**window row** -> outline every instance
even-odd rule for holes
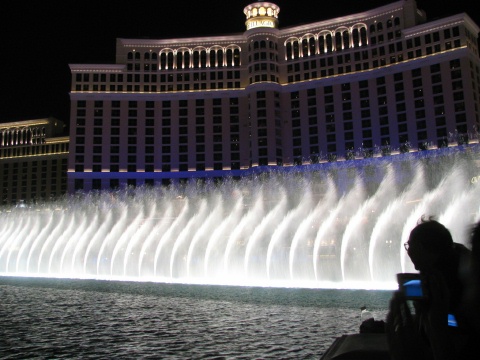
[[[314,55],[343,50],[351,48],[359,47],[368,45],[366,28],[366,24],[357,24],[350,28],[343,27],[333,31],[328,31],[326,30],[316,35],[307,35],[302,38],[292,37],[287,39],[284,44],[285,48],[285,60],[291,60]]]
[[[175,82],[203,81],[208,80],[219,80],[228,79],[226,80],[240,79],[240,71],[227,71],[226,72],[220,71],[201,72],[189,73],[191,72],[173,74],[163,74],[159,75],[155,74],[135,74],[129,73],[124,76],[126,74],[110,74],[108,83],[124,83],[125,79],[127,83],[135,82],[152,83],[161,82],[159,83]],[[89,73],[77,73],[75,77],[76,83],[89,83],[91,79],[94,83],[103,82],[107,83],[106,74],[94,73],[91,78]]]
[[[240,66],[241,62],[239,47],[225,49],[218,47],[208,49],[195,49],[192,51],[191,49],[183,48],[175,50],[166,49],[161,51],[160,55],[159,70],[183,69],[196,68],[221,67]]]
[[[20,157],[27,156],[44,155],[53,154],[68,153],[69,149],[69,143],[59,143],[55,144],[45,144],[34,146],[26,146],[11,148],[0,148],[0,158]]]
[[[28,128],[18,129],[8,129],[0,131],[0,147],[13,146],[25,145],[38,144],[44,143],[46,135],[46,127],[29,127]]]

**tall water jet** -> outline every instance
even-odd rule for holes
[[[407,188],[400,195],[396,197],[377,215],[378,217],[373,229],[369,245],[369,261],[370,273],[373,281],[386,281],[392,277],[392,273],[396,273],[401,272],[401,267],[399,262],[397,266],[395,260],[398,259],[403,252],[403,245],[400,247],[393,245],[397,243],[395,236],[402,233],[405,222],[413,207],[422,197],[426,190],[425,185],[423,167],[419,166],[416,170],[412,181]]]
[[[480,176],[479,145],[461,149],[449,149],[358,161],[347,161],[288,168],[256,174],[238,180],[226,179],[221,183],[190,184],[166,187],[129,189],[76,195],[51,203],[32,205],[25,208],[3,207],[0,214],[0,276],[31,276],[124,279],[146,281],[308,287],[391,287],[395,280],[395,272],[414,270],[402,247],[411,230],[422,216],[434,216],[451,230],[455,241],[468,245],[468,227],[480,219],[480,186],[474,180]]]

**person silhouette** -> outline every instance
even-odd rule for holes
[[[423,217],[420,222],[411,232],[408,241],[404,244],[406,251],[415,267],[425,279],[428,283],[428,278],[432,278],[431,281],[438,281],[442,280],[448,288],[450,299],[448,308],[451,312],[455,313],[460,311],[459,306],[462,301],[467,273],[470,265],[471,253],[464,245],[454,242],[450,232],[445,226],[431,218],[426,221]]]
[[[466,318],[469,331],[474,334],[470,340],[471,347],[476,349],[477,355],[480,351],[480,344],[478,344],[478,339],[480,339],[480,221],[472,228],[471,235],[471,242],[472,254],[470,266],[468,273],[465,290],[463,294],[462,306],[464,313],[468,315]]]
[[[471,252],[464,245],[454,242],[449,230],[443,225],[435,220],[422,218],[420,223],[411,231],[408,241],[404,245],[407,252],[415,267],[419,271],[423,288],[426,292],[421,300],[413,301],[414,314],[411,313],[411,308],[403,294],[399,291],[395,292],[390,303],[390,309],[387,316],[386,329],[392,359],[429,359],[442,360],[462,358],[467,358],[465,344],[470,332],[466,330],[468,326],[468,316],[465,312],[462,303],[464,298],[466,278],[470,264]]]

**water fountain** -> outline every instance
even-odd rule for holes
[[[257,172],[240,180],[227,179],[220,184],[209,182],[192,182],[172,187],[128,189],[110,192],[79,194],[54,202],[19,208],[2,208],[0,215],[0,275],[78,278],[123,279],[143,281],[307,287],[350,287],[383,288],[392,286],[397,272],[414,270],[402,247],[410,231],[422,215],[434,215],[451,230],[455,240],[468,245],[467,227],[480,219],[480,188],[477,184],[480,173],[478,144],[462,147],[359,160],[287,168],[281,171]]]

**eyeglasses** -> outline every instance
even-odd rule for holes
[[[409,242],[405,242],[404,245],[405,250],[408,251],[409,249]]]

